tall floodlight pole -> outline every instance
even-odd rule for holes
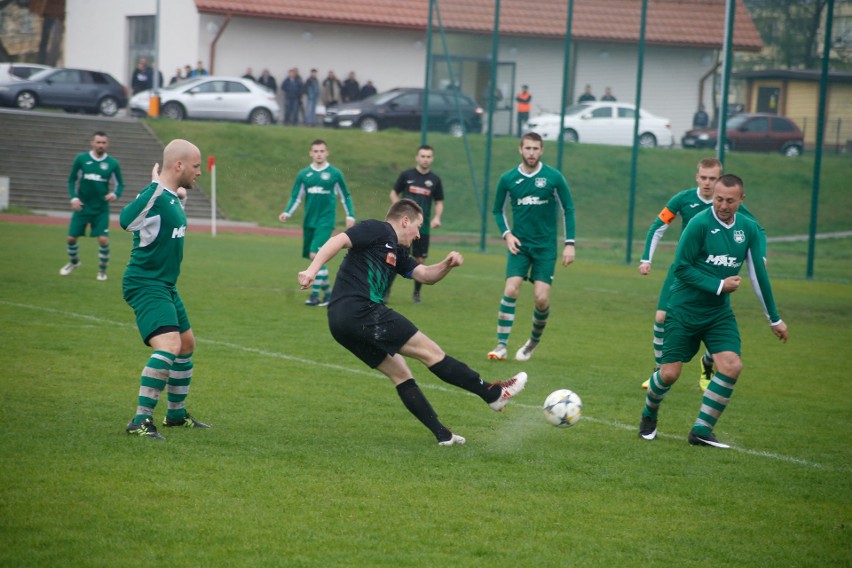
[[[432,57],[432,26],[435,0],[429,0],[429,13],[427,22],[426,39],[426,67],[424,83],[424,90],[423,111],[421,121],[421,145],[427,144],[428,110],[429,94],[431,79]]]
[[[560,129],[557,147],[557,169],[562,172],[564,147],[564,137],[562,133],[564,126],[566,107],[568,103],[568,98],[570,63],[570,47],[572,39],[573,0],[569,0],[566,22],[566,30],[564,50],[564,57],[562,83],[562,91],[560,117],[560,125],[563,125]]]
[[[730,79],[732,63],[732,49],[734,30],[734,25],[736,6],[736,0],[726,0],[725,23],[725,30],[723,44],[724,53],[723,64],[723,78],[720,108],[720,113],[718,119],[717,144],[717,157],[724,165],[726,136],[726,129],[728,109],[728,97],[730,86]]]
[[[488,197],[490,181],[490,172],[493,136],[493,116],[495,109],[494,93],[496,88],[496,76],[499,42],[499,32],[500,0],[495,0],[494,28],[493,26],[489,90],[487,131],[485,165],[482,208],[481,213],[481,231],[480,250],[484,252],[486,248],[486,243],[488,208]]]
[[[817,129],[813,179],[807,265],[806,277],[812,280],[814,260],[818,202],[820,183],[821,165],[825,124],[825,112],[832,31],[834,0],[828,0],[824,37],[824,43],[818,109]]]
[[[637,80],[635,102],[635,110],[633,134],[633,141],[629,187],[629,204],[626,251],[626,264],[631,264],[636,187],[639,142],[638,137],[641,102],[644,56],[647,7],[648,0],[642,0],[638,53]]]

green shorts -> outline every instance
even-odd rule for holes
[[[183,303],[175,286],[155,283],[141,284],[125,280],[123,284],[123,296],[125,300],[135,312],[137,326],[144,343],[148,346],[150,337],[161,328],[174,328],[181,333],[189,330],[191,326]]]
[[[327,227],[311,228],[303,227],[303,248],[302,252],[303,258],[310,259],[310,253],[316,253],[325,243],[331,236],[333,231],[333,227]]]
[[[730,307],[723,307],[709,317],[703,318],[697,318],[692,314],[682,313],[675,309],[668,312],[665,320],[661,363],[689,362],[698,352],[701,342],[704,342],[709,352],[713,354],[728,351],[741,355],[741,340],[735,316]]]
[[[73,237],[85,236],[87,226],[91,226],[90,233],[90,237],[108,236],[109,224],[109,209],[103,212],[94,214],[77,211],[73,212],[68,231],[68,236]]]
[[[517,254],[507,253],[506,278],[517,277],[522,277],[531,281],[541,281],[551,286],[554,275],[556,259],[556,247],[530,248],[521,246]]]

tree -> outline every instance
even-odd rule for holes
[[[825,9],[829,0],[743,0],[765,44],[764,50],[758,55],[742,59],[743,67],[756,68],[812,69],[818,68],[821,57],[821,32]]]

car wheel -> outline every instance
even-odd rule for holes
[[[273,120],[272,114],[267,109],[263,108],[259,108],[252,111],[249,116],[249,123],[263,126],[272,124]]]
[[[185,117],[185,112],[182,106],[178,103],[173,102],[169,102],[163,106],[161,112],[162,116],[174,120],[183,120]]]
[[[362,131],[371,133],[379,130],[379,126],[377,120],[372,117],[365,117],[359,122],[359,126]]]
[[[110,96],[106,96],[99,101],[98,106],[98,110],[100,114],[111,117],[118,113],[119,107],[119,103],[115,98]]]
[[[657,146],[657,142],[656,138],[653,134],[649,133],[644,133],[639,136],[639,146],[645,148],[653,148]]]
[[[796,157],[802,155],[802,147],[798,144],[789,144],[782,148],[782,155],[789,157]]]
[[[562,138],[564,142],[575,143],[579,142],[579,138],[577,132],[571,128],[563,130]]]
[[[466,131],[465,125],[457,121],[453,121],[448,126],[447,131],[451,136],[456,137],[463,137]]]
[[[28,91],[23,91],[18,94],[15,100],[16,104],[19,109],[26,110],[31,110],[36,107],[37,103],[36,95],[32,92]]]

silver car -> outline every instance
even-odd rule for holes
[[[275,94],[265,87],[247,79],[215,76],[206,76],[187,79],[159,89],[160,105],[160,116],[174,120],[193,119],[205,119],[248,122],[252,124],[263,125],[273,124],[280,111]],[[132,114],[145,115],[149,112],[152,91],[146,90],[131,97],[130,106]]]

